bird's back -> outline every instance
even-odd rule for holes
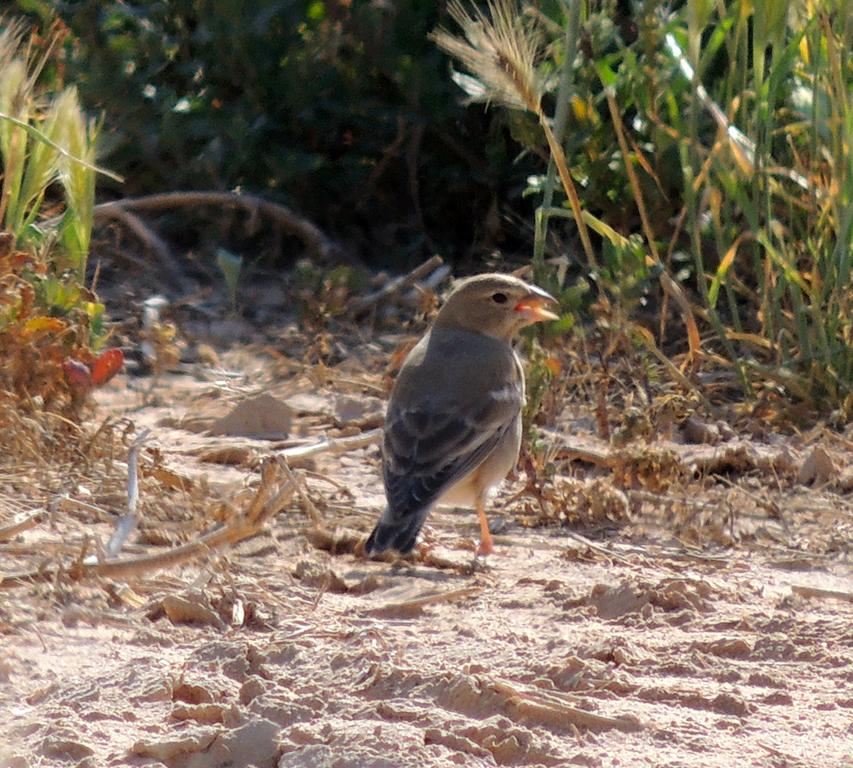
[[[486,460],[508,431],[515,429],[517,416],[523,403],[523,379],[511,345],[506,341],[460,329],[434,328],[410,352],[397,378],[387,409],[383,447],[383,475],[388,506],[382,520],[368,542],[368,550],[379,551],[390,546],[404,552],[411,548],[429,510],[442,493]]]

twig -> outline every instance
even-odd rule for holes
[[[84,511],[98,515],[101,521],[108,521],[111,517],[109,512],[103,508],[72,497],[67,494],[63,494],[56,499],[56,503],[64,508],[71,507],[75,507]]]
[[[701,509],[705,509],[710,508],[717,509],[720,504],[716,501],[710,501],[684,495],[678,496],[662,493],[656,493],[648,491],[636,489],[628,489],[626,492],[631,501],[643,503],[651,503],[656,505],[673,504],[679,504],[683,506]],[[733,483],[731,487],[736,487]],[[726,478],[720,478],[722,481]]]
[[[395,294],[408,287],[442,265],[444,261],[440,255],[435,255],[408,273],[389,282],[379,290],[364,297],[356,298],[350,303],[349,310],[350,314],[357,315],[386,300]]]
[[[452,266],[445,264],[432,272],[429,276],[417,282],[413,288],[400,298],[399,303],[409,307],[416,307],[420,306],[424,292],[429,291],[434,291],[437,286],[449,277],[452,273]]]
[[[796,457],[792,457],[788,449],[755,445],[745,441],[738,440],[716,445],[693,445],[668,442],[643,447],[639,452],[628,449],[618,449],[576,444],[579,438],[542,428],[540,434],[552,442],[554,460],[577,460],[611,469],[621,466],[634,457],[662,450],[672,453],[681,471],[690,475],[700,473],[704,475],[719,474],[733,468],[739,471],[756,470],[763,472],[794,474],[798,466]],[[698,500],[688,500],[684,502],[699,505]],[[657,494],[660,500],[665,501],[668,497]]]
[[[279,452],[278,456],[288,461],[295,459],[302,459],[323,453],[341,453],[356,449],[379,442],[382,438],[383,428],[377,428],[354,436],[335,438],[326,438],[318,442],[286,449]]]
[[[105,555],[107,559],[113,559],[118,555],[127,539],[134,529],[137,521],[136,512],[138,501],[138,456],[139,450],[150,434],[150,429],[144,429],[136,438],[131,445],[128,454],[127,466],[128,470],[127,489],[127,513],[119,517],[115,529],[106,546]]]
[[[772,755],[779,758],[784,761],[783,765],[792,768],[796,768],[799,766],[805,766],[805,762],[799,758],[795,757],[772,746],[759,741],[757,745]]]
[[[392,602],[370,608],[366,612],[367,614],[388,617],[411,616],[421,614],[424,608],[433,605],[464,600],[477,595],[483,591],[484,587],[480,585],[473,585],[419,596],[408,600]]]
[[[646,260],[647,266],[660,268],[659,280],[663,289],[679,306],[685,323],[692,364],[695,369],[701,350],[701,339],[691,307],[680,286],[669,274],[659,255],[654,234],[646,208],[640,185],[625,136],[621,116],[617,106],[613,89],[606,86],[605,93],[615,131],[623,158],[623,162],[640,216],[642,228],[651,254]]]
[[[150,429],[144,429],[135,439],[129,448],[127,465],[128,469],[127,494],[127,507],[129,515],[135,515],[138,502],[138,458],[139,450],[150,435]]]
[[[550,698],[545,698],[545,694],[535,694],[521,691],[506,683],[480,678],[481,688],[489,691],[501,698],[507,715],[520,721],[564,729],[568,730],[572,726],[597,731],[611,730],[616,729],[629,732],[642,730],[641,722],[632,717],[609,717],[592,713]]]
[[[281,467],[287,479],[294,484],[301,500],[313,524],[317,527],[321,522],[321,516],[316,506],[310,498],[304,476],[296,473],[292,470],[285,459],[280,460]]]
[[[616,553],[601,545],[594,542],[580,534],[573,532],[564,532],[565,537],[580,544],[610,560],[614,560],[626,564],[630,564],[631,560],[624,556]]]
[[[791,591],[800,596],[810,598],[822,598],[835,599],[853,603],[853,593],[801,585],[791,585]]]
[[[45,509],[39,509],[29,514],[24,518],[12,523],[0,527],[0,541],[6,541],[25,531],[35,527],[45,520],[47,513]]]
[[[599,466],[610,468],[614,467],[618,462],[612,451],[597,450],[589,447],[580,448],[582,447],[561,446],[554,457],[555,459],[575,461],[573,460],[581,461]]]

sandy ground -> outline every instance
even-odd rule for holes
[[[419,562],[367,562],[353,551],[352,538],[366,535],[382,505],[376,444],[302,463],[307,491],[250,540],[179,567],[129,578],[25,584],[0,591],[0,767],[44,766],[301,767],[437,766],[687,766],[826,767],[853,765],[853,613],[850,550],[853,514],[850,495],[828,482],[806,486],[795,478],[811,448],[793,440],[784,446],[794,477],[780,472],[778,463],[689,479],[656,495],[614,490],[617,498],[632,500],[620,520],[586,527],[537,524],[522,475],[509,480],[495,501],[498,551],[483,564],[473,561],[477,517],[471,512],[437,511],[430,519],[428,558]],[[153,428],[141,465],[161,467],[141,482],[140,525],[122,557],[177,544],[216,523],[212,501],[240,503],[259,476],[252,460],[269,452],[269,443],[246,438],[208,437],[190,420],[224,413],[250,389],[270,391],[295,409],[295,434],[349,434],[375,426],[375,394],[355,385],[342,403],[339,382],[316,383],[295,376],[278,389],[268,360],[244,353],[222,363],[240,375],[224,384],[215,377],[166,376],[149,397],[124,376],[99,393],[95,424],[108,413]],[[3,545],[3,573],[32,568],[42,555],[79,551],[84,539],[108,539],[122,498],[122,464],[116,461],[99,484],[84,472],[66,492],[78,505]],[[611,482],[611,472],[568,459],[554,466],[574,483]],[[209,452],[230,443],[241,447],[228,463]],[[580,433],[584,414],[566,413],[559,423]],[[175,475],[193,481],[192,492],[167,488]],[[836,467],[851,459],[833,444]],[[109,514],[86,512],[84,500]],[[684,522],[689,510],[701,523]],[[306,533],[320,527],[326,539]]]

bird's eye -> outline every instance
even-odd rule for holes
[[[498,292],[493,294],[491,298],[494,302],[499,304],[503,304],[507,302],[508,298],[503,292]]]

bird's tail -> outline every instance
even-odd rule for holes
[[[389,549],[393,549],[405,555],[412,550],[426,516],[425,514],[415,514],[400,520],[388,521],[381,519],[368,538],[364,547],[365,555],[370,556],[383,552]]]

